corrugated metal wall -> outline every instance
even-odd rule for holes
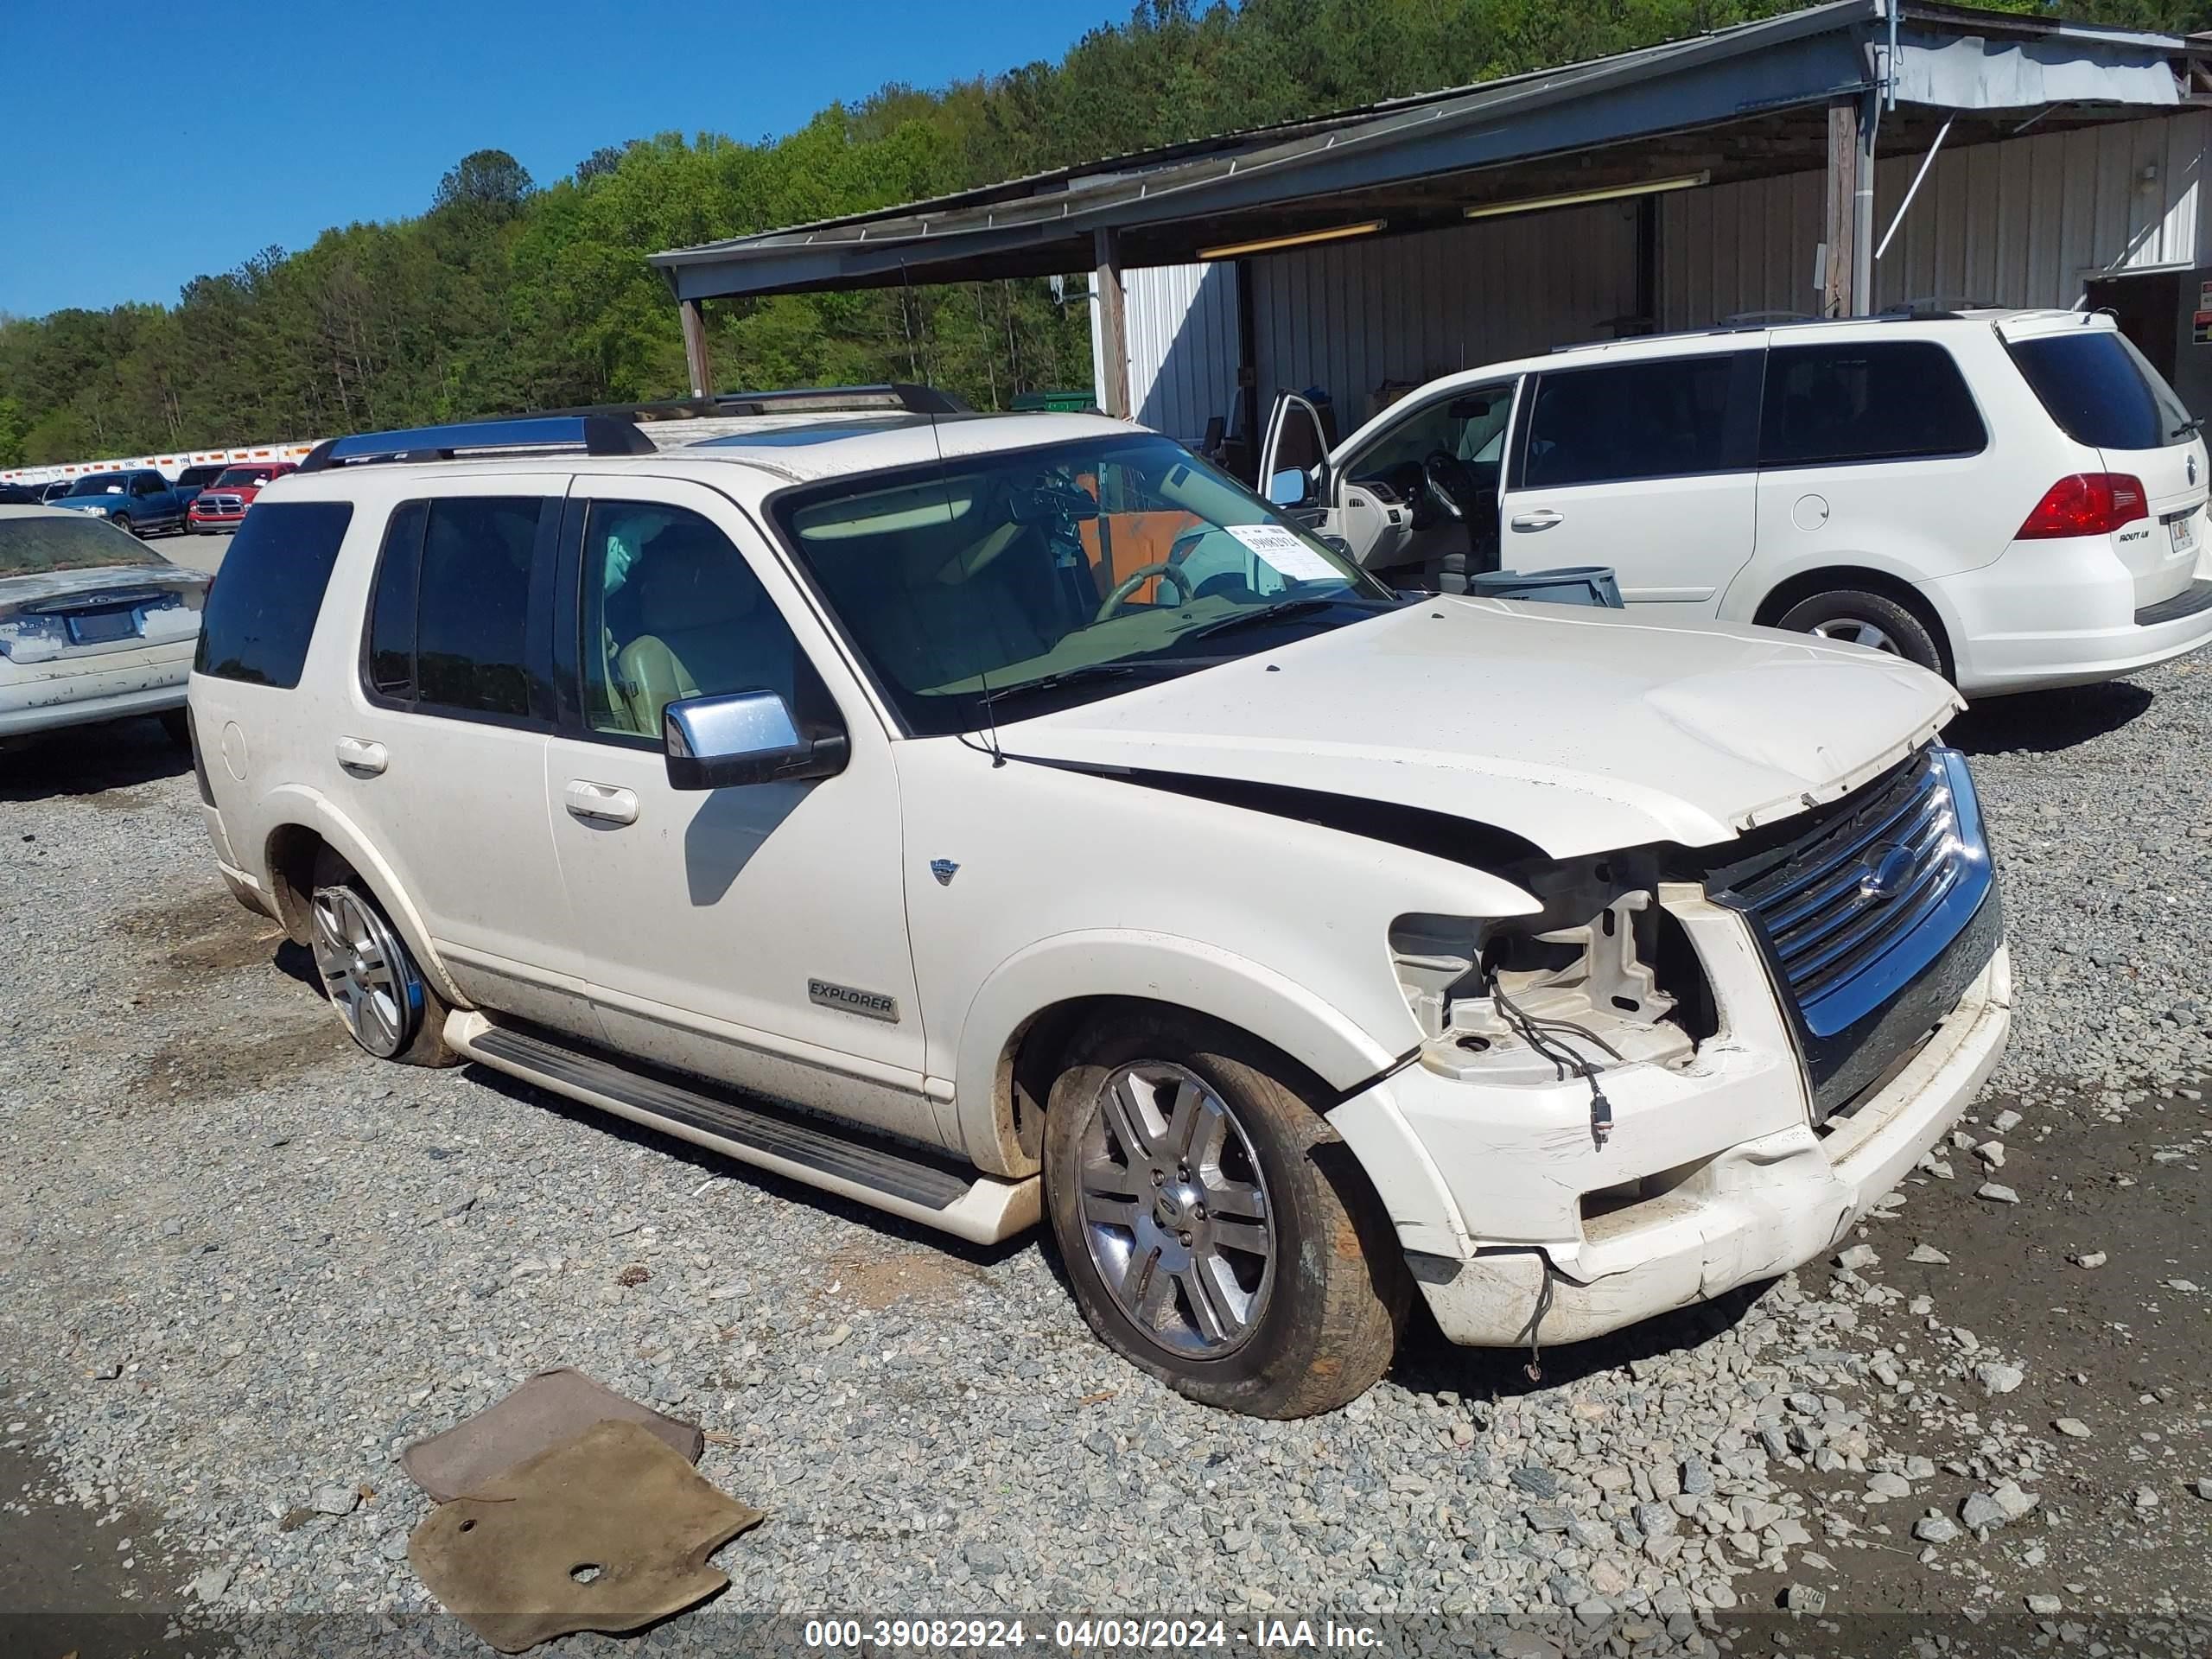
[[[1384,381],[1421,382],[1465,367],[1608,334],[1602,325],[1636,308],[1634,205],[1605,203],[1521,219],[1478,221],[1427,234],[1320,245],[1252,259],[1258,383],[1263,410],[1278,391],[1319,386],[1335,399],[1339,432],[1348,432],[1364,417],[1370,394]]]
[[[2212,114],[2193,113],[2013,139],[1940,153],[1885,254],[1875,267],[1878,306],[1917,298],[1973,299],[2002,305],[2069,307],[2079,298],[2085,278],[2107,270],[2198,264],[2202,221],[2212,202],[2202,185],[2212,136]],[[1817,311],[1815,255],[1822,233],[1823,175],[1818,171],[1681,193],[1662,198],[1660,292],[1665,327],[1695,327],[1745,311]],[[1923,159],[1913,156],[1886,158],[1878,167],[1874,222],[1878,245]]]
[[[1481,221],[1427,234],[1315,246],[1251,259],[1261,409],[1281,390],[1319,386],[1332,395],[1342,433],[1364,419],[1370,393],[1384,380],[1413,381],[1607,333],[1601,325],[1635,308],[1635,206],[1617,202],[1520,219]],[[1941,153],[1875,274],[1878,304],[1923,297],[1970,298],[2005,305],[2070,307],[2095,272],[2212,262],[2212,113],[2191,113],[2023,137]],[[1663,327],[1694,327],[1747,311],[1816,311],[1815,254],[1821,236],[1824,175],[1817,171],[1664,194],[1659,200],[1659,303]],[[1237,357],[1234,274],[1227,267],[1188,266],[1128,272],[1132,393],[1147,423],[1184,438],[1198,435],[1208,414],[1230,408]],[[1878,242],[1922,160],[1914,156],[1885,159],[1878,168],[1875,224]]]
[[[1132,403],[1139,423],[1179,439],[1192,442],[1202,436],[1210,416],[1234,418],[1238,358],[1236,276],[1235,265],[1224,263],[1163,268],[1125,273],[1126,309]]]

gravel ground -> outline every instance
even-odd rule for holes
[[[1198,1408],[1124,1368],[1089,1336],[1039,1243],[976,1252],[480,1073],[380,1067],[351,1051],[288,946],[216,887],[185,771],[149,725],[79,749],[0,759],[0,1540],[51,1539],[27,1602],[60,1614],[39,1639],[120,1611],[164,1609],[175,1650],[207,1651],[216,1631],[252,1648],[473,1645],[429,1605],[403,1555],[426,1503],[393,1462],[397,1447],[485,1407],[537,1369],[567,1363],[706,1426],[705,1474],[771,1517],[718,1555],[733,1590],[652,1635],[656,1649],[723,1651],[760,1613],[1201,1613],[1230,1618],[1468,1615],[1498,1653],[1670,1650],[1709,1641],[1888,1652],[1940,1623],[1957,1644],[2178,1654],[2212,1646],[2205,1292],[2195,1176],[2210,1131],[2194,1080],[2211,1065],[2206,738],[2212,731],[2212,669],[2181,664],[2119,686],[1994,705],[1962,720],[2003,868],[2020,1010],[2012,1048],[1965,1145],[1930,1161],[1864,1234],[1872,1252],[1547,1358],[1545,1379],[1418,1334],[1390,1379],[1337,1417],[1272,1426]],[[1402,1646],[1441,1626],[1392,1626]]]

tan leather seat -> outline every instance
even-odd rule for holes
[[[658,736],[663,708],[672,700],[756,690],[775,690],[789,702],[792,697],[794,641],[737,550],[708,526],[679,521],[665,527],[644,547],[631,580],[638,585],[638,636],[618,652],[614,672],[631,730]]]

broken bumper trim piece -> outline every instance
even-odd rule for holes
[[[2001,1053],[2012,1015],[2009,956],[2001,947],[1940,1029],[1893,1080],[1822,1135],[1806,1123],[1745,1141],[1721,1153],[1665,1195],[1591,1221],[1582,1239],[1557,1245],[1482,1244],[1464,1262],[1409,1252],[1408,1263],[1445,1335],[1460,1344],[1505,1347],[1524,1342],[1548,1272],[1552,1295],[1538,1333],[1546,1345],[1594,1337],[1802,1265],[1830,1247],[1915,1165],[1971,1102]]]

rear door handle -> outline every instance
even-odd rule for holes
[[[341,735],[335,745],[336,759],[342,768],[355,775],[373,776],[384,773],[388,765],[387,752],[383,743]]]
[[[1561,522],[1564,515],[1558,511],[1547,508],[1536,508],[1515,514],[1510,521],[1511,528],[1517,531],[1536,531],[1548,529]]]
[[[639,813],[637,798],[632,790],[582,780],[569,780],[565,790],[565,807],[571,815],[581,819],[617,824],[634,823]]]

